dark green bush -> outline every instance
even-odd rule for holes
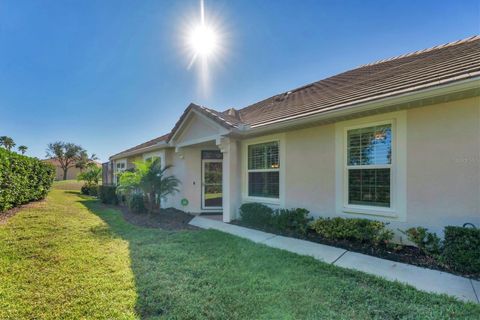
[[[278,230],[288,232],[304,235],[306,234],[308,227],[308,223],[313,219],[308,217],[309,212],[307,209],[299,208],[294,209],[280,209],[275,211],[272,217],[272,227]]]
[[[446,226],[444,230],[445,236],[443,253],[441,258],[443,262],[455,270],[460,272],[480,274],[480,229],[451,226]]]
[[[246,224],[251,226],[262,227],[267,227],[272,225],[273,210],[269,207],[259,203],[244,203],[240,208],[240,214],[242,222]]]
[[[100,185],[98,188],[98,195],[102,203],[109,204],[114,204],[114,205],[118,204],[118,198],[116,192],[116,186],[104,185]]]
[[[331,240],[344,240],[342,239],[365,243],[370,243],[374,245],[382,244],[387,244],[393,237],[393,232],[387,229],[385,223],[379,221],[364,219],[348,219],[337,217],[335,218],[320,218],[316,220],[311,224],[311,228],[324,238]]]
[[[441,241],[439,237],[434,233],[428,232],[428,229],[421,227],[413,227],[415,228],[410,228],[405,231],[400,231],[405,234],[409,240],[417,245],[419,249],[423,251],[425,254],[432,255],[438,255],[441,250]]]
[[[48,194],[53,182],[55,174],[55,168],[51,165],[43,162],[38,159],[17,154],[13,152],[0,148],[0,212],[7,210],[13,207],[33,201],[43,199]]]
[[[99,186],[95,184],[84,184],[81,188],[81,193],[85,195],[96,196],[98,196],[99,188]]]
[[[132,212],[139,213],[145,213],[147,210],[145,204],[145,199],[143,195],[144,194],[132,194],[127,197],[127,203],[128,207]]]

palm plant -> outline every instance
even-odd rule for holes
[[[117,188],[118,192],[125,195],[127,199],[133,195],[142,192],[147,201],[149,213],[152,213],[155,208],[161,208],[161,200],[165,199],[170,195],[179,191],[180,182],[174,175],[167,176],[167,170],[171,168],[172,166],[161,167],[161,163],[159,158],[147,161],[140,161],[134,162],[136,169],[131,172],[126,171],[121,174],[119,184]]]
[[[75,165],[75,167],[80,169],[82,171],[87,168],[90,167],[95,166],[97,165],[93,162],[99,158],[94,154],[93,154],[89,157],[87,152],[86,150],[82,150],[79,154],[79,157]]]
[[[102,174],[102,169],[96,166],[90,166],[88,170],[79,174],[77,177],[77,180],[81,180],[85,181],[86,185],[98,185],[100,178],[101,180]]]
[[[0,139],[0,145],[4,147],[6,149],[10,151],[16,145],[14,141],[11,137],[5,136],[1,136]]]
[[[28,147],[24,145],[20,145],[18,148],[18,150],[22,153],[20,154],[24,155],[28,148]]]

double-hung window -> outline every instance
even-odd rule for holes
[[[358,207],[363,207],[392,208],[392,196],[393,192],[392,187],[392,152],[394,152],[392,145],[392,122],[382,123],[349,129],[346,130],[346,143],[345,176],[347,181],[346,186],[346,201],[347,206]]]
[[[248,166],[247,170],[248,180],[248,197],[256,197],[278,199],[279,197],[280,173],[279,141],[273,141],[271,142],[248,145]]]
[[[120,173],[121,173],[126,170],[126,162],[124,161],[118,161],[117,163],[116,161],[115,176],[115,180],[117,185],[119,183],[119,179]]]

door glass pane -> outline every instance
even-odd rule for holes
[[[204,207],[222,207],[222,202],[223,198],[222,191],[222,162],[204,162]]]

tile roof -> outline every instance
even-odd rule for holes
[[[133,147],[120,152],[116,154],[111,156],[110,158],[116,157],[124,154],[126,155],[131,153],[137,151],[153,146],[159,143],[167,140],[169,134],[166,134],[148,141]]]
[[[361,66],[357,68],[307,85],[269,98],[239,110],[240,116],[243,122],[253,127],[284,120],[291,117],[299,117],[303,115],[324,110],[340,109],[346,104],[353,104],[367,100],[373,100],[377,97],[416,90],[421,86],[422,88],[431,87],[439,84],[480,75],[480,36],[475,36],[470,38],[384,60]]]
[[[225,127],[231,129],[239,129],[245,126],[258,127],[295,118],[299,118],[327,111],[337,110],[363,102],[375,100],[408,92],[432,87],[451,82],[480,76],[480,36],[474,36],[469,38],[379,61],[363,65],[355,69],[279,94],[238,110],[232,108],[221,112],[191,103],[184,112],[170,133],[121,152],[114,156],[139,150],[163,141],[168,141],[177,130],[190,110],[196,110]]]

